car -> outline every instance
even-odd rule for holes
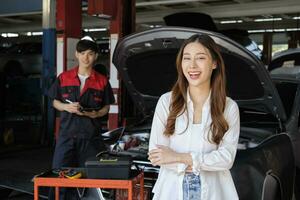
[[[273,56],[271,61],[269,65],[268,66],[268,70],[271,71],[277,68],[283,67],[287,67],[300,66],[300,48],[291,48],[277,53]]]
[[[148,144],[152,118],[157,101],[162,94],[170,90],[176,79],[175,59],[182,42],[194,34],[209,34],[219,46],[225,63],[228,96],[238,103],[241,119],[241,129],[236,159],[231,171],[240,199],[246,200],[261,199],[265,200],[274,199],[291,200],[294,194],[295,162],[300,160],[293,148],[292,137],[297,138],[299,133],[286,132],[288,117],[278,92],[269,74],[264,65],[257,57],[235,41],[219,33],[199,29],[179,27],[161,27],[129,35],[118,42],[113,54],[113,62],[117,69],[138,112],[132,115],[138,119],[133,125],[128,124],[125,130],[125,134],[122,138],[125,142],[125,150],[118,153],[133,156],[134,162],[144,168],[147,177],[148,172],[152,172],[149,184],[151,188],[155,179],[153,173],[157,172],[157,168],[153,167],[147,159]],[[131,145],[129,138],[134,138],[139,141]]]
[[[15,44],[8,48],[5,52],[0,54],[0,72],[4,72],[7,75],[11,77],[18,76],[23,76],[41,74],[42,66],[42,43],[40,42],[23,42],[25,43],[21,43]]]
[[[299,117],[300,103],[299,105],[300,97],[300,48],[292,48],[275,54],[270,63],[268,67],[272,80],[276,87],[281,98],[287,114],[289,117],[285,123],[286,130],[292,137],[293,144],[295,151],[295,155],[299,157],[300,147],[299,134],[299,130],[300,122]],[[299,159],[296,159],[296,173],[297,175],[296,180],[296,184],[297,188],[295,188],[296,197],[299,198],[300,194],[300,181],[299,177],[300,171],[300,167]]]
[[[196,12],[178,12],[165,16],[164,18],[165,24],[168,26],[174,26],[187,27],[207,30],[209,31],[218,32],[223,34],[237,42],[243,46],[255,55],[260,59],[262,59],[262,52],[260,48],[258,47],[257,43],[250,38],[247,30],[241,29],[232,29],[218,30],[218,29],[213,19],[210,15],[204,13]]]

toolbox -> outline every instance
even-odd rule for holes
[[[87,178],[96,179],[129,179],[130,177],[131,168],[132,162],[132,157],[130,156],[121,156],[109,154],[105,154],[98,157],[93,157],[86,160],[85,164],[86,170],[86,174]]]

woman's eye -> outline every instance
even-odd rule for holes
[[[183,60],[190,60],[190,58],[188,57],[183,57]]]

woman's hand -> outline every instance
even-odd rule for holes
[[[167,164],[174,163],[179,161],[178,158],[178,153],[174,151],[170,148],[166,146],[161,145],[157,145],[157,149],[155,149],[151,150],[148,154],[148,158],[151,162],[153,166],[157,166],[157,165],[161,166],[163,164]]]

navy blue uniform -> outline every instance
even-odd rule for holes
[[[81,116],[64,111],[62,111],[60,117],[60,122],[59,135],[55,150],[52,167],[54,168],[67,167],[83,167],[87,157],[94,156],[100,151],[105,148],[100,134],[101,132],[101,125],[100,118],[93,119],[85,116]],[[106,105],[114,103],[114,97],[109,82],[106,77],[93,70],[85,83],[84,88],[80,92],[80,81],[78,75],[78,67],[76,67],[59,75],[55,82],[49,90],[49,97],[53,100],[55,99],[65,103],[69,101],[75,102],[79,102],[82,107],[87,108],[101,108]]]

